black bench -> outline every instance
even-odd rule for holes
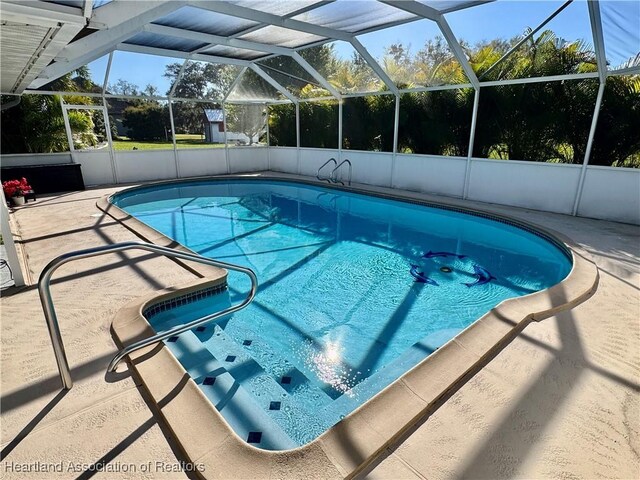
[[[32,196],[25,195],[25,200],[30,199],[35,199],[35,191],[39,194],[50,193],[85,190],[85,187],[80,164],[72,163],[66,163],[64,164],[36,165],[14,166],[3,166],[0,173],[2,181],[13,180],[18,180],[25,176],[30,186],[33,187]]]

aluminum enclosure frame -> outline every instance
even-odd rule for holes
[[[460,44],[443,15],[464,8],[470,8],[488,1],[478,1],[439,11],[415,0],[379,0],[379,2],[414,15],[414,17],[351,33],[297,20],[291,18],[333,2],[325,1],[306,6],[281,16],[224,2],[173,0],[153,0],[134,7],[135,12],[124,20],[116,15],[118,1],[92,11],[92,0],[87,0],[82,11],[91,26],[99,31],[69,45],[61,54],[57,61],[45,68],[41,79],[51,79],[53,74],[62,74],[96,59],[108,52],[109,58],[101,94],[82,94],[100,97],[104,107],[108,98],[139,98],[143,97],[108,94],[107,88],[114,51],[126,51],[185,59],[182,67],[168,95],[143,98],[168,101],[172,127],[172,139],[177,174],[179,178],[178,157],[173,121],[172,103],[178,101],[220,103],[225,111],[227,104],[263,104],[268,112],[268,105],[291,103],[296,107],[296,143],[299,172],[300,127],[299,102],[337,101],[339,106],[338,129],[339,134],[338,145],[339,157],[343,156],[342,139],[343,123],[342,106],[345,98],[362,97],[372,95],[395,95],[392,181],[398,149],[398,121],[400,97],[405,93],[467,88],[475,89],[463,192],[462,197],[467,198],[480,92],[482,88],[503,85],[598,78],[599,86],[572,214],[576,215],[592,148],[607,77],[640,73],[640,67],[630,67],[617,72],[607,70],[599,0],[587,1],[598,72],[495,81],[483,81],[476,76]],[[358,35],[424,19],[434,22],[468,78],[469,83],[399,89],[376,60],[360,42]],[[299,54],[311,46],[326,44],[337,40],[349,43],[383,82],[387,90],[373,92],[341,93]],[[219,99],[189,99],[176,97],[175,92],[188,61],[201,61],[242,66],[241,71],[224,97]],[[155,19],[175,11],[184,6],[191,6],[258,23],[228,37],[200,33],[151,23]],[[270,75],[258,62],[279,55],[289,56],[332,96],[309,99],[296,97]],[[322,36],[324,40],[300,47],[290,48],[244,40],[239,37],[269,25],[273,25],[304,33]],[[283,96],[284,100],[230,100],[229,95],[242,80],[248,68],[258,75]],[[206,45],[191,52],[186,52],[128,44],[126,40],[141,31],[191,40],[202,40]],[[268,54],[253,61],[201,54],[203,50],[217,45],[256,51]],[[25,93],[67,95],[71,92],[62,92],[25,90]],[[542,27],[559,12],[552,12],[534,32]],[[109,137],[110,153],[114,156],[112,141]],[[500,61],[516,50],[512,49]],[[41,80],[34,82],[34,86],[41,84]]]

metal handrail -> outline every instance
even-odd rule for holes
[[[146,346],[156,343],[165,339],[245,308],[255,297],[257,289],[257,278],[254,272],[248,268],[165,247],[143,242],[125,242],[66,253],[54,259],[43,269],[38,282],[38,289],[63,386],[67,390],[72,388],[73,383],[50,290],[50,283],[53,273],[61,266],[70,261],[97,256],[109,253],[133,249],[139,249],[161,254],[166,256],[241,272],[249,276],[252,284],[250,292],[244,301],[219,312],[214,313],[131,344],[116,354],[109,364],[107,371],[113,372],[121,360],[126,356]]]
[[[321,177],[320,175],[320,171],[327,165],[332,162],[337,166],[337,162],[335,158],[332,157],[320,166],[317,171],[316,178],[321,181],[328,181],[329,183],[332,181],[331,177]]]
[[[339,183],[343,185],[345,183],[335,177],[336,172],[340,169],[341,166],[346,163],[349,165],[348,178],[348,183],[349,187],[351,185],[352,171],[352,166],[351,162],[347,159],[345,159],[333,169],[331,173],[330,178],[333,183]]]

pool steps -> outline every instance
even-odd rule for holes
[[[316,432],[319,436],[325,429],[320,425],[320,421],[332,424],[343,418],[340,412],[352,410],[360,404],[360,396],[379,391],[396,380],[400,373],[408,370],[422,359],[425,351],[433,352],[449,338],[459,332],[438,331],[414,345],[384,369],[356,385],[346,395],[339,394],[328,385],[313,384],[303,372],[287,361],[273,367],[273,358],[279,358],[277,352],[254,331],[247,327],[233,333],[236,338],[250,339],[248,345],[243,345],[223,330],[231,316],[222,317],[219,322],[188,331],[166,340],[166,344],[190,376],[243,440],[248,441],[251,432],[260,433],[259,441],[253,438],[255,446],[277,450],[295,447],[301,439],[298,432]],[[195,312],[181,313],[179,306],[172,317],[163,321],[152,322],[156,331],[166,330],[189,321]],[[207,308],[216,308],[219,302],[227,304],[231,301],[226,291],[212,296],[206,301]],[[258,344],[267,364],[272,364],[269,371],[259,363],[261,358],[255,358],[248,352]],[[293,409],[304,414],[296,417],[305,419],[304,425],[297,425],[291,421],[294,417],[286,414]],[[302,405],[315,405],[314,412],[306,412]],[[277,409],[270,409],[271,402],[278,402]],[[317,425],[310,425],[311,418],[316,420]],[[283,382],[284,377],[288,377],[288,382]],[[274,420],[279,416],[280,423]]]
[[[291,384],[282,384],[270,374],[250,356],[243,346],[231,338],[219,328],[209,325],[205,331],[197,332],[193,330],[183,333],[173,341],[166,341],[167,345],[189,374],[239,435],[247,442],[250,432],[260,432],[262,436],[259,442],[255,442],[256,446],[268,449],[286,449],[298,446],[272,417],[279,416],[286,416],[289,409],[302,409],[295,397],[300,394],[313,395],[320,410],[334,401],[322,389],[312,385],[306,376],[294,368],[283,375],[291,378]],[[265,395],[257,397],[249,392],[254,384],[259,384]],[[280,402],[279,410],[270,410],[271,402]],[[158,325],[157,329],[177,322],[172,320]],[[204,383],[206,378],[215,379],[212,384],[208,385]],[[286,423],[291,429],[296,430],[296,425]],[[323,428],[318,424],[317,431],[322,432]],[[309,423],[304,424],[305,429],[309,429]],[[303,415],[309,419],[314,417],[310,415]],[[232,361],[225,360],[232,356]]]

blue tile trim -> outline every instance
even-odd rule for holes
[[[225,283],[195,291],[176,297],[166,300],[147,306],[143,311],[143,315],[148,321],[157,314],[180,306],[189,304],[221,293],[227,289],[227,284]]]

